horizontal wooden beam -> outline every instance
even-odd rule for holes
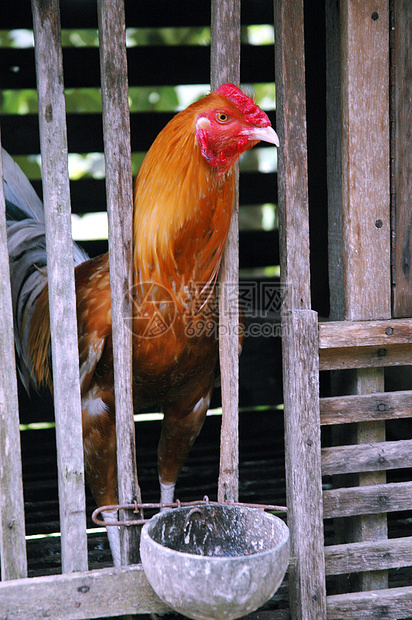
[[[397,441],[391,441],[368,444],[370,443],[323,448],[321,452],[322,464],[322,474],[326,475],[345,474],[350,473],[397,469],[412,467],[412,440],[401,440]]]
[[[320,370],[328,370],[380,367],[412,364],[412,318],[393,319],[374,321],[345,321],[323,322],[319,323],[319,364]]]
[[[323,500],[324,518],[329,518],[355,516],[366,514],[377,514],[412,509],[412,482],[401,482],[357,487],[343,488],[323,491]]]
[[[411,344],[395,344],[385,343],[385,344],[370,346],[360,346],[325,349],[320,349],[319,354],[319,370],[339,370],[363,368],[377,368],[382,367],[412,365],[412,348]]]
[[[322,349],[365,347],[369,346],[376,347],[383,347],[387,346],[412,344],[412,318],[407,318],[403,319],[393,319],[373,321],[345,321],[319,322],[319,348]]]
[[[49,617],[58,620],[93,618],[101,617],[103,612],[105,616],[115,616],[126,614],[164,613],[170,610],[155,594],[147,580],[142,565],[133,565],[128,567],[108,568],[91,571],[14,580],[0,584],[0,617],[5,618],[18,616],[27,620]]]
[[[360,617],[363,620],[381,618],[388,620],[398,620],[410,618],[412,615],[412,586],[384,589],[377,591],[372,591],[360,592],[336,595],[331,595],[327,597],[327,616],[328,620],[359,620]]]
[[[412,417],[412,390],[407,391],[381,392],[377,393],[332,397],[320,398],[320,411],[321,425],[326,425],[370,421],[393,419],[406,418]]]
[[[403,567],[412,566],[412,537],[404,537],[395,539],[360,542],[345,544],[333,545],[325,547],[325,569],[327,575],[334,575],[375,570],[384,570]]]

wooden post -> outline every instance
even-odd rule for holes
[[[238,412],[239,390],[238,386],[239,378],[238,352],[239,340],[237,327],[239,323],[238,310],[239,252],[238,216],[239,208],[239,171],[237,163],[233,172],[236,176],[235,206],[227,243],[224,253],[219,278],[219,343],[222,395],[222,419],[220,464],[218,497],[219,501],[229,500],[238,501],[239,453]],[[240,0],[230,0],[223,2],[212,0],[211,43],[211,88],[215,89],[223,83],[232,82],[238,85],[240,81]]]
[[[326,605],[321,465],[319,390],[318,325],[317,313],[311,310],[310,291],[306,119],[303,1],[275,0],[275,41],[276,59],[277,129],[279,136],[278,169],[281,276],[285,291],[285,308],[282,315],[286,475],[288,517],[291,539],[291,561],[289,569],[290,608],[293,619],[321,620],[326,618]]]
[[[60,516],[62,543],[62,572],[73,572],[87,569],[87,547],[83,453],[77,327],[69,182],[67,158],[67,136],[66,129],[59,5],[58,0],[32,0],[38,98],[44,205],[45,209],[47,256],[53,367],[53,384],[56,426]]]
[[[389,113],[389,16],[387,0],[354,2],[343,0],[341,6],[342,48],[342,190],[344,250],[343,260],[345,291],[345,318],[352,320],[391,318],[390,266]],[[352,538],[356,541],[387,538],[387,523],[386,514],[358,517],[354,520]],[[351,393],[362,394],[384,391],[383,369],[356,370]],[[368,443],[385,441],[385,422],[371,422],[358,425],[356,432],[356,443]],[[387,588],[387,571],[361,573],[359,586],[364,590]],[[359,486],[386,482],[386,472],[359,473]]]
[[[391,317],[390,276],[389,153],[389,44],[388,1],[384,0],[375,1],[341,0],[339,9],[339,2],[333,1],[327,3],[327,69],[329,236],[329,269],[331,285],[331,318],[338,320],[370,320]],[[351,394],[367,394],[384,391],[383,368],[354,370],[349,374],[334,373],[332,379],[335,392]],[[387,537],[386,515],[356,517],[349,528],[347,522],[336,524],[337,542],[371,540]],[[336,443],[364,443],[385,441],[385,422],[365,422],[336,435]],[[361,574],[355,587],[374,589],[387,587],[387,572],[371,572]],[[385,471],[357,475],[355,482],[362,485],[385,483]],[[341,149],[336,151],[336,142],[340,136]],[[337,478],[336,485],[348,484]],[[334,283],[343,283],[342,289]]]
[[[14,348],[13,319],[7,239],[5,212],[5,201],[3,183],[3,169],[0,140],[0,280],[1,284],[0,307],[0,521],[1,579],[6,580],[27,577],[24,506],[19,425],[19,412]]]
[[[345,310],[345,320],[365,320],[390,318],[391,314],[389,190],[389,43],[388,0],[341,0],[342,65],[342,181],[343,227],[343,259]]]
[[[411,136],[412,116],[412,3],[408,0],[394,0],[393,23],[394,30],[393,35],[392,63],[391,70],[393,74],[391,121],[393,121],[392,134],[392,190],[395,228],[393,231],[395,244],[395,253],[394,258],[395,268],[393,286],[393,317],[412,316],[412,211],[410,202],[412,194],[412,141]]]
[[[141,494],[137,478],[136,453],[132,387],[132,333],[127,319],[132,316],[132,241],[133,195],[130,136],[124,4],[123,0],[99,0],[98,5],[104,138],[105,152],[107,206],[109,222],[109,251],[113,340],[118,471],[118,495],[120,504],[128,504],[136,500],[141,503]],[[139,556],[139,531],[136,527],[125,528],[121,529],[121,564],[137,563]],[[124,513],[122,519],[130,518],[130,513]]]

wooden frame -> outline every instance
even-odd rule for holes
[[[334,322],[319,324],[319,358],[321,370],[350,370],[350,375],[334,374],[331,379],[337,390],[343,378],[347,395],[320,399],[321,425],[337,424],[335,438],[340,446],[322,449],[322,472],[334,476],[337,488],[323,491],[324,518],[353,517],[351,530],[348,525],[336,526],[337,533],[345,533],[346,543],[325,547],[326,574],[358,573],[355,586],[363,592],[337,594],[327,597],[327,618],[354,618],[363,617],[408,618],[412,614],[411,587],[388,589],[388,568],[412,565],[410,560],[402,554],[410,545],[410,538],[387,540],[386,512],[411,509],[412,503],[412,482],[386,483],[386,469],[409,467],[409,441],[385,442],[385,420],[411,416],[410,391],[384,393],[383,366],[412,364],[411,319],[392,319],[390,294],[391,274],[390,243],[399,229],[393,215],[396,182],[390,187],[390,155],[393,172],[405,158],[404,145],[393,143],[395,117],[400,114],[403,122],[411,110],[401,95],[401,107],[390,105],[389,81],[391,56],[393,73],[396,54],[406,60],[403,36],[408,12],[403,2],[363,2],[344,0],[327,3],[328,113],[328,163],[330,242],[331,312]],[[394,54],[390,47],[389,33],[394,31],[399,44]],[[399,299],[408,295],[404,281]],[[406,62],[402,62],[400,72],[404,78]],[[343,429],[355,422],[350,433]],[[406,316],[395,309],[393,316]],[[336,136],[342,147],[336,150]],[[348,474],[353,478],[345,484]]]
[[[327,32],[329,237],[332,322],[320,322],[311,308],[303,0],[275,0],[277,111],[277,128],[282,146],[279,155],[279,190],[281,267],[287,294],[282,314],[287,497],[292,551],[289,573],[290,608],[293,619],[407,618],[412,615],[412,587],[387,589],[387,570],[411,565],[412,537],[387,539],[386,513],[412,508],[412,482],[386,483],[386,470],[411,466],[410,440],[385,442],[384,420],[411,417],[412,391],[384,392],[383,367],[412,364],[412,319],[407,316],[412,289],[406,265],[410,253],[408,220],[411,177],[403,172],[408,169],[412,150],[401,138],[411,124],[410,87],[410,4],[405,0],[334,0],[326,3]],[[70,214],[60,40],[57,0],[33,1],[38,66],[49,68],[38,77],[48,236],[51,240],[51,267],[65,286],[51,285],[53,357],[57,372],[63,362],[70,382],[70,402],[58,381],[55,388],[61,500],[63,575],[27,579],[21,463],[7,455],[20,452],[14,363],[3,364],[12,349],[11,308],[3,210],[4,198],[0,188],[0,278],[4,284],[0,301],[2,380],[0,407],[0,484],[2,571],[0,610],[3,616],[12,615],[17,600],[23,617],[88,618],[110,615],[166,612],[166,606],[154,595],[139,564],[87,572],[82,453],[76,341],[58,341],[61,304],[72,309],[64,318],[67,332],[75,333],[73,272],[68,219]],[[130,257],[128,253],[131,183],[123,1],[100,0],[102,84],[103,88],[106,150],[118,155],[107,159],[108,207],[110,222],[111,269],[120,283],[130,282]],[[224,413],[218,499],[238,499],[237,402],[237,338],[221,339]],[[118,434],[118,452],[129,465],[119,480],[122,502],[140,498],[134,454],[134,429],[131,419],[130,335],[120,322],[116,328],[116,394],[118,415],[124,434]],[[212,2],[212,85],[228,80],[239,81],[240,1]],[[352,541],[324,547],[323,519],[357,517]],[[344,369],[352,372],[346,395],[319,398],[319,371],[337,371],[332,380],[337,389]],[[325,576],[360,572],[359,592],[326,595]],[[223,269],[223,283],[238,279],[236,213]],[[349,423],[357,428],[344,445],[321,448],[321,426],[339,425],[340,441]],[[322,474],[333,476],[357,475],[358,486],[322,490]],[[133,562],[131,536],[123,536],[122,562]],[[127,214],[122,226],[115,210],[121,186]],[[72,436],[70,455],[63,452],[61,437]],[[395,270],[393,305],[391,311],[391,251]],[[391,248],[391,229],[405,233]],[[395,31],[392,52],[389,43],[390,23]],[[122,286],[112,294],[123,305]],[[59,168],[59,175],[51,175],[51,163]],[[115,36],[123,45],[111,47]],[[113,57],[119,62],[114,68],[108,60]],[[50,62],[50,40],[55,54]],[[59,199],[60,210],[53,209]]]
[[[331,315],[335,322],[318,323],[316,314],[310,310],[309,269],[303,31],[303,3],[279,2],[275,2],[276,44],[277,125],[282,146],[279,158],[279,178],[280,238],[282,277],[288,290],[283,319],[283,358],[287,497],[291,535],[290,602],[292,618],[356,618],[363,617],[408,618],[412,613],[412,587],[387,589],[387,569],[412,564],[402,551],[411,545],[410,539],[387,540],[386,512],[412,508],[412,482],[386,484],[386,469],[410,466],[410,441],[386,442],[384,420],[399,416],[410,417],[411,391],[384,394],[383,366],[412,364],[412,319],[391,319],[390,214],[391,192],[390,187],[389,2],[332,1],[326,3],[327,42],[328,164]],[[355,516],[353,542],[323,548],[323,519],[342,517]],[[345,370],[352,369],[346,396],[319,399],[318,378],[319,370]],[[358,587],[366,592],[326,596],[325,575],[359,572]],[[401,60],[397,73],[405,79],[409,56],[405,50],[405,27],[411,16],[404,2],[395,2],[395,20],[402,19],[394,57]],[[340,424],[336,436],[342,444],[342,424],[357,422],[354,435],[345,442],[358,444],[320,449],[320,425]],[[402,139],[392,152],[397,185],[405,204],[405,190],[411,180],[402,178],[399,165],[409,159]],[[412,111],[405,94],[410,86],[398,83],[396,119],[403,129]],[[321,491],[321,473],[340,477],[340,488]],[[356,473],[359,486],[342,484],[342,475]],[[400,309],[411,291],[405,291],[405,277],[397,303]],[[404,221],[407,208],[403,203],[398,218]],[[337,387],[342,375],[334,374],[331,382]]]

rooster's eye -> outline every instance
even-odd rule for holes
[[[220,113],[217,113],[216,118],[218,122],[223,123],[227,122],[229,119],[228,115],[222,112],[218,112]]]

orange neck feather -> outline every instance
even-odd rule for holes
[[[173,119],[158,136],[146,156],[136,180],[134,210],[134,282],[148,281],[161,283],[176,290],[192,282],[212,283],[217,275],[230,224],[234,201],[234,176],[230,171],[219,180],[216,169],[209,166],[202,156],[195,137],[196,112],[205,103],[201,100],[188,108]]]

